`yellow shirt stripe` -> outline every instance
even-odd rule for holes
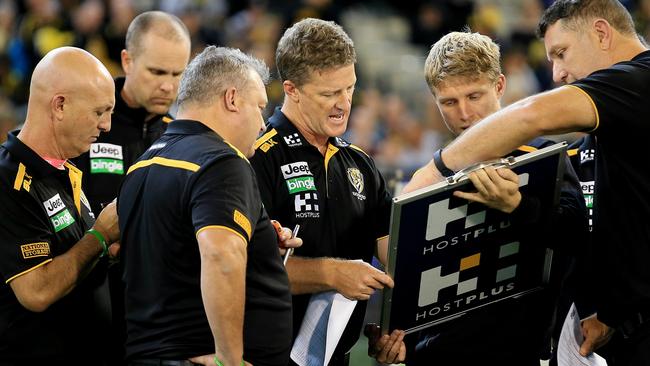
[[[20,191],[25,174],[26,170],[25,164],[19,163],[18,171],[15,179],[13,188],[18,191]]]
[[[596,130],[599,126],[599,112],[597,107],[595,103],[589,94],[582,89],[574,85],[567,85],[567,87],[570,87],[575,89],[579,91],[584,95],[587,97],[593,108],[596,116],[596,121],[595,126],[590,130],[586,132],[592,132]]]
[[[577,147],[576,149],[571,149],[567,150],[567,155],[569,156],[573,156],[577,155],[578,151]]]
[[[232,229],[228,227],[219,225],[211,225],[200,228],[196,233],[197,238],[200,233],[206,230],[217,229],[226,230],[231,232],[242,238],[243,241],[247,244],[248,244],[248,240],[241,234],[235,230]]]
[[[140,168],[144,168],[153,164],[157,165],[188,170],[194,172],[198,171],[201,167],[197,164],[186,161],[171,159],[160,157],[155,157],[147,160],[140,161],[132,166],[128,169],[127,174],[129,174],[134,171]]]
[[[50,258],[39,264],[24,271],[13,276],[6,280],[6,284],[7,284],[16,278],[21,276],[34,270],[52,261],[54,259]]]
[[[272,130],[264,134],[264,135],[257,139],[254,145],[254,149],[258,149],[262,144],[274,136],[277,135],[277,131],[276,129],[272,129]]]
[[[518,147],[518,150],[523,151],[528,153],[531,152],[538,150],[537,148],[531,146],[525,145],[521,145],[523,146]]]

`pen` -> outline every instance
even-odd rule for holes
[[[293,253],[293,249],[295,248],[288,248],[283,260],[283,263],[286,267],[286,264],[290,255]],[[300,226],[298,223],[294,228],[292,232],[291,238],[295,238],[297,235],[300,228]]]

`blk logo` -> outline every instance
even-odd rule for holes
[[[459,271],[442,276],[442,265],[425,271],[421,273],[420,290],[418,301],[418,306],[422,307],[437,303],[439,298],[439,292],[443,289],[456,286],[456,295],[460,295],[477,289],[478,281],[478,277],[474,277],[463,281],[460,280],[461,272],[480,265],[481,253],[477,253],[460,259]],[[495,282],[498,283],[515,277],[517,264],[514,264],[497,270]],[[502,245],[499,249],[499,259],[506,258],[519,252],[519,242],[513,242]]]

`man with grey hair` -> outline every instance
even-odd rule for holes
[[[126,359],[132,365],[197,363],[207,365],[287,365],[291,343],[291,301],[288,279],[278,251],[278,238],[262,204],[252,169],[246,157],[252,156],[255,138],[264,130],[262,111],[267,103],[265,84],[269,74],[264,63],[235,49],[209,46],[189,64],[181,80],[178,99],[178,119],[170,123],[166,131],[128,171],[118,199],[118,211],[121,216],[123,276],[126,287],[125,297],[127,328]]]
[[[352,40],[338,24],[317,19],[307,18],[295,24],[285,32],[277,47],[276,62],[283,85],[285,96],[283,104],[268,121],[268,132],[256,142],[257,152],[251,162],[256,172],[264,204],[271,216],[290,226],[300,224],[305,245],[296,251],[296,256],[289,257],[287,265],[294,305],[294,337],[300,328],[312,293],[334,290],[349,298],[359,301],[330,361],[329,365],[348,365],[349,351],[358,339],[365,314],[366,302],[376,290],[393,286],[393,281],[387,274],[372,267],[370,263],[374,254],[386,265],[391,198],[383,178],[370,157],[360,149],[339,137],[346,131],[356,79],[355,70],[356,54]],[[399,346],[389,354],[378,357],[384,362],[398,361],[405,350],[399,348],[404,332],[397,331],[391,335]]]

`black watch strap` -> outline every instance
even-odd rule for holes
[[[441,174],[445,177],[449,177],[454,176],[455,172],[447,167],[442,160],[441,156],[442,148],[437,150],[436,150],[433,156],[433,161],[436,167]]]

